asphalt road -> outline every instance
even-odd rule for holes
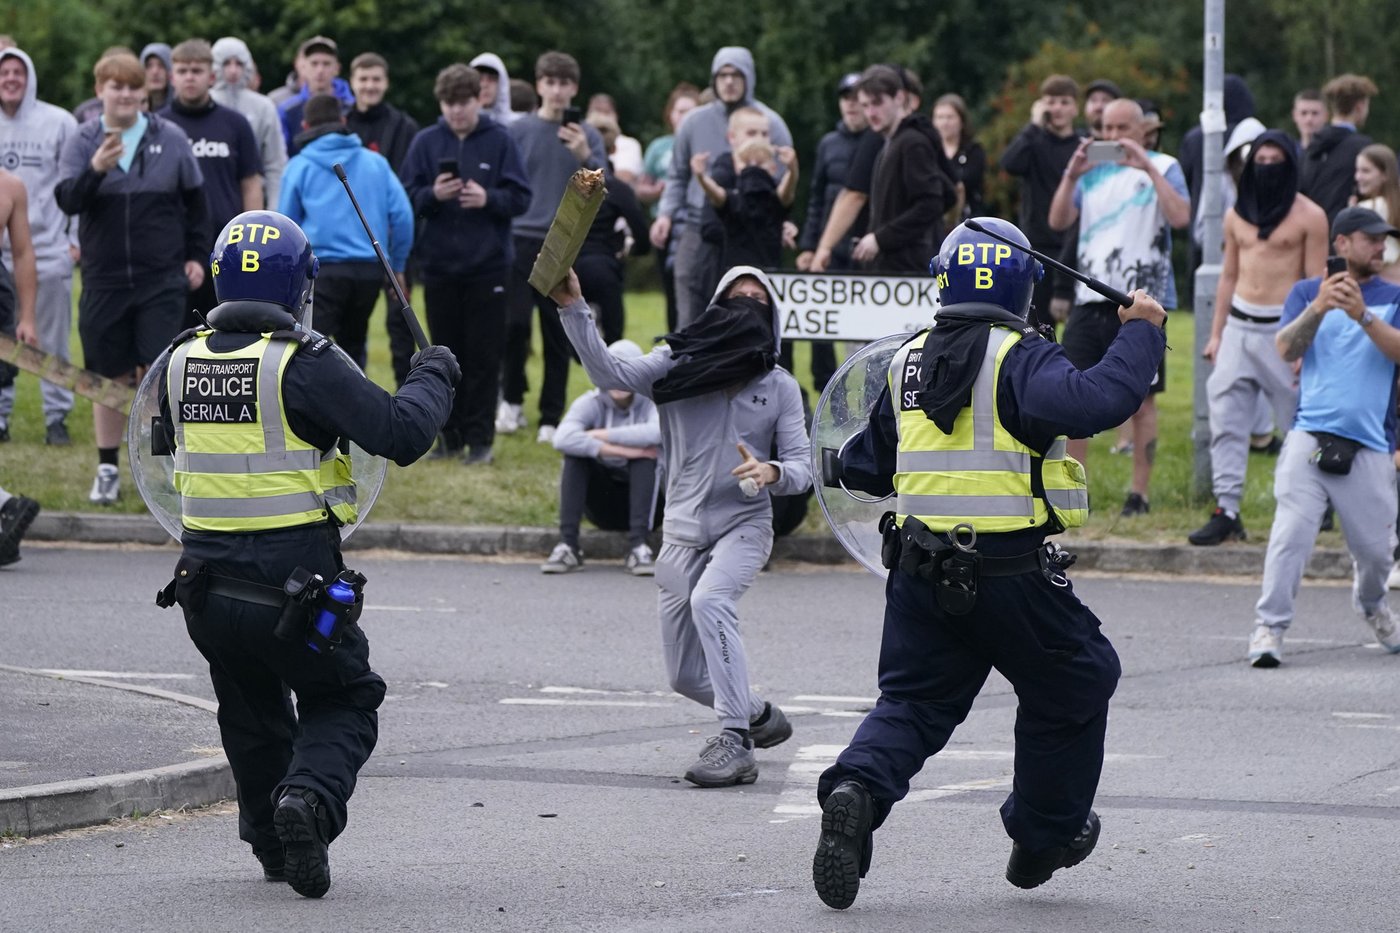
[[[1077,576],[1076,589],[1101,618],[1123,661],[1098,803],[1104,835],[1090,860],[1028,893],[1002,879],[1009,844],[996,812],[1010,781],[1015,694],[994,674],[968,718],[877,835],[873,867],[852,910],[827,910],[811,890],[809,866],[819,826],[813,786],[873,700],[882,597],[879,580],[859,572],[781,566],[764,575],[740,605],[757,688],[789,711],[797,732],[786,745],[759,753],[760,781],[748,788],[704,792],[678,780],[714,727],[705,710],[666,691],[656,640],[653,585],[601,564],[569,577],[542,577],[534,565],[364,554],[354,557],[371,579],[364,624],[376,666],[390,683],[378,750],[362,774],[348,829],[332,849],[333,888],[323,902],[304,901],[285,886],[266,884],[237,833],[233,805],[31,841],[6,840],[0,854],[0,928],[19,930],[582,930],[635,931],[1016,930],[1394,930],[1400,927],[1396,867],[1400,828],[1400,660],[1375,648],[1342,586],[1308,585],[1281,669],[1257,672],[1242,662],[1257,586],[1251,582]],[[94,671],[207,698],[208,678],[176,615],[150,603],[174,562],[173,550],[26,548],[24,562],[0,576],[0,660],[14,666]],[[162,722],[115,718],[110,727],[137,749]],[[55,726],[51,741],[67,755],[94,727],[88,721]]]

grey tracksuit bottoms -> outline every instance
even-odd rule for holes
[[[746,655],[740,634],[737,602],[767,562],[773,539],[771,524],[767,519],[742,523],[705,548],[689,547],[664,541],[655,563],[662,649],[672,689],[714,710],[722,728],[744,729],[764,711],[764,703],[750,689]]]
[[[1256,606],[1257,623],[1284,629],[1293,621],[1295,599],[1328,502],[1333,504],[1354,563],[1353,608],[1362,614],[1373,610],[1386,599],[1388,574],[1396,541],[1396,473],[1390,453],[1363,447],[1357,453],[1347,476],[1322,472],[1311,459],[1319,444],[1310,433],[1296,429],[1289,431],[1279,456],[1275,476],[1276,512],[1266,554],[1261,597]]]
[[[1298,397],[1291,366],[1282,360],[1275,347],[1276,323],[1257,323],[1231,318],[1224,329],[1214,368],[1207,382],[1213,491],[1220,508],[1239,514],[1244,486],[1251,434],[1255,432],[1258,419],[1258,400],[1261,395],[1272,405],[1276,426],[1286,431],[1293,423]]]

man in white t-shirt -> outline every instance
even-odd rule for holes
[[[1103,112],[1103,140],[1119,143],[1115,161],[1091,162],[1087,151],[1094,140],[1085,139],[1071,158],[1052,199],[1048,220],[1051,229],[1066,230],[1079,220],[1078,269],[1126,293],[1142,288],[1169,310],[1177,306],[1171,259],[1171,228],[1184,229],[1190,222],[1190,202],[1185,178],[1176,158],[1144,149],[1144,113],[1135,101],[1124,97],[1110,103]],[[1062,345],[1075,366],[1084,371],[1098,363],[1120,327],[1116,305],[1080,283],[1074,307],[1062,337]],[[1165,389],[1164,372],[1160,366],[1150,393],[1133,418],[1134,463],[1131,489],[1121,512],[1126,517],[1148,512],[1148,487],[1155,454],[1156,418],[1155,394]],[[1067,452],[1081,462],[1086,462],[1087,440],[1070,440]]]

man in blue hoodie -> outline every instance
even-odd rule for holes
[[[346,130],[339,100],[325,93],[308,99],[305,110],[305,131],[299,135],[301,150],[289,162],[282,181],[278,211],[288,216],[305,231],[320,261],[313,323],[317,330],[334,338],[363,370],[366,363],[366,337],[369,318],[383,283],[383,274],[371,243],[332,167],[341,163],[376,239],[383,245],[400,285],[413,240],[414,216],[405,191],[384,157],[363,147],[360,138]]]
[[[438,74],[434,88],[442,116],[436,124],[417,133],[399,170],[415,213],[426,224],[417,257],[423,280],[427,322],[434,341],[450,348],[463,365],[463,378],[434,457],[454,456],[464,451],[466,464],[490,464],[495,434],[495,413],[507,318],[507,290],[514,253],[510,221],[529,208],[531,189],[518,146],[506,129],[481,108],[479,71],[461,64],[452,64]]]
[[[722,47],[713,58],[711,70],[715,100],[692,111],[677,130],[667,182],[651,232],[651,241],[659,249],[665,248],[674,221],[687,217],[697,222],[686,223],[675,251],[675,271],[677,286],[677,319],[682,328],[705,310],[720,276],[720,244],[703,241],[698,221],[706,197],[691,172],[691,157],[702,152],[714,157],[729,152],[728,116],[739,107],[750,106],[769,115],[771,144],[775,147],[792,147],[791,133],[781,116],[754,97],[756,76],[752,53],[746,47]]]

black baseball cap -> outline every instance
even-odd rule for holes
[[[1092,81],[1087,85],[1084,91],[1084,95],[1086,98],[1096,91],[1102,91],[1111,95],[1115,100],[1124,96],[1118,84],[1108,79],[1100,78]]]
[[[842,96],[855,91],[861,80],[861,72],[850,72],[843,76],[838,84],[837,91],[838,96]]]
[[[1342,209],[1333,220],[1331,231],[1332,237],[1349,235],[1358,232],[1374,235],[1400,235],[1400,230],[1393,226],[1373,210],[1357,206]]]

